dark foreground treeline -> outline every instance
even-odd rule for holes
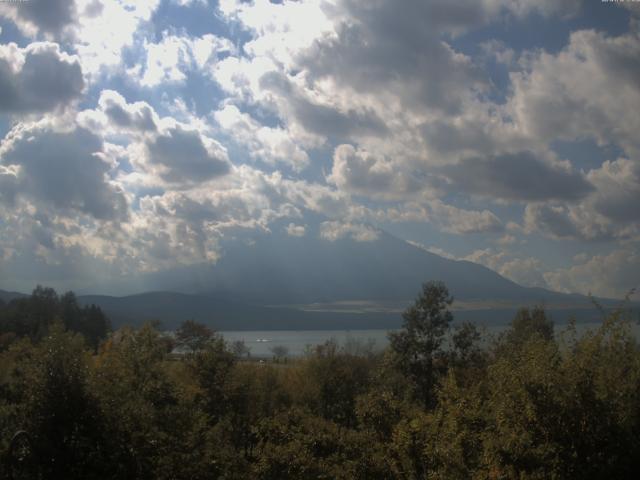
[[[483,339],[472,324],[452,328],[448,292],[442,284],[428,283],[415,304],[404,313],[404,329],[391,336],[391,346],[381,354],[357,343],[340,347],[329,341],[303,358],[263,364],[244,360],[204,326],[186,321],[175,339],[190,354],[178,355],[170,353],[175,344],[149,325],[136,330],[125,328],[112,334],[94,351],[90,328],[85,339],[60,307],[61,297],[51,304],[58,313],[34,332],[16,333],[8,338],[6,318],[21,324],[15,310],[7,317],[8,306],[0,307],[0,326],[5,336],[0,355],[0,443],[4,472],[13,460],[16,478],[113,479],[527,479],[635,478],[640,469],[640,351],[622,311],[609,316],[599,329],[578,337],[571,327],[555,337],[552,324],[541,308],[521,310],[508,330],[497,339]],[[30,438],[8,455],[11,436],[22,429]]]

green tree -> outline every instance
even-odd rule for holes
[[[105,455],[104,420],[88,384],[89,357],[83,338],[77,334],[65,333],[61,323],[54,323],[50,329],[50,334],[36,347],[32,362],[25,365],[26,373],[24,379],[25,397],[23,405],[24,411],[24,429],[28,431],[35,443],[35,451],[43,470],[44,478],[87,479],[108,478],[110,470],[110,459]]]
[[[445,364],[442,345],[453,318],[449,308],[453,300],[448,291],[447,287],[441,282],[428,282],[423,285],[422,292],[416,300],[413,306],[409,307],[403,314],[403,328],[398,332],[389,333],[390,346],[395,355],[396,362],[401,371],[410,378],[416,387],[416,393],[425,406],[432,407],[435,400],[435,388],[438,378],[443,372],[443,368]]]
[[[554,324],[542,306],[535,306],[532,308],[521,308],[517,313],[511,323],[510,329],[505,334],[507,342],[517,345],[521,345],[532,337],[537,336],[546,341],[551,341],[554,337]]]
[[[178,346],[183,348],[190,352],[196,352],[205,348],[210,341],[214,338],[214,333],[210,328],[203,324],[192,320],[187,320],[182,322],[182,323],[175,333],[176,342]]]

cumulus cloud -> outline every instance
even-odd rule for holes
[[[0,112],[25,118],[43,112],[49,124],[23,124],[3,141],[0,169],[0,207],[8,226],[0,232],[0,258],[17,254],[23,244],[51,263],[68,261],[74,253],[125,268],[147,271],[179,263],[218,259],[220,238],[238,227],[267,230],[276,218],[289,235],[308,234],[302,210],[341,220],[325,223],[319,234],[328,240],[347,238],[370,242],[380,233],[362,222],[428,222],[448,235],[475,235],[508,247],[516,237],[539,232],[553,239],[632,242],[640,238],[639,198],[640,170],[638,61],[640,42],[635,26],[617,36],[593,30],[573,31],[563,49],[522,51],[496,41],[484,42],[480,54],[457,40],[477,28],[490,35],[492,22],[527,23],[530,15],[561,16],[577,13],[582,1],[472,0],[407,0],[400,9],[394,2],[350,0],[253,1],[221,0],[215,13],[229,39],[192,32],[186,9],[184,23],[151,23],[166,14],[160,0],[72,0],[65,2],[32,0],[21,5],[0,2],[0,13],[15,23],[24,36],[60,42],[0,46]],[[521,283],[544,286],[543,265],[536,260],[492,251],[476,258]],[[610,160],[588,170],[579,158],[557,161],[555,140],[579,141],[593,138],[599,146],[612,146]],[[207,116],[200,116],[176,94],[192,81],[196,89],[188,91],[196,106],[215,109]],[[169,0],[186,8],[200,8],[201,0]],[[522,227],[510,222],[526,202]],[[494,84],[494,75],[505,76],[506,86]],[[77,99],[84,109],[73,119]],[[44,179],[51,178],[62,188],[49,187]],[[97,105],[88,106],[102,88]],[[80,187],[67,178],[83,180]]]
[[[0,14],[12,19],[19,28],[25,33],[29,35],[34,36],[39,32],[53,36],[59,36],[65,28],[75,22],[77,18],[77,14],[75,1],[69,0],[30,0],[26,1],[4,2],[0,5]]]
[[[212,34],[206,34],[201,37],[178,36],[165,34],[160,42],[145,44],[146,60],[143,69],[143,73],[140,79],[140,84],[147,87],[154,87],[162,83],[180,83],[186,81],[188,71],[198,69],[206,72],[219,57],[234,52],[234,46],[228,39],[219,37]]]
[[[180,125],[169,129],[148,142],[146,146],[149,164],[160,166],[160,176],[165,180],[172,183],[191,182],[200,182],[226,174],[230,171],[230,166],[224,149],[215,142],[209,141],[207,146],[199,132],[183,129]]]
[[[321,222],[320,229],[320,237],[326,240],[333,242],[345,238],[349,238],[358,242],[369,242],[376,241],[379,237],[379,232],[373,228],[367,225],[347,222],[333,221]]]
[[[235,105],[226,105],[224,108],[214,113],[214,118],[227,134],[236,142],[244,146],[248,149],[251,158],[262,161],[270,165],[282,164],[289,165],[296,171],[300,171],[309,165],[310,161],[306,152],[302,147],[292,140],[288,132],[281,128],[274,128],[263,125],[246,113],[242,113]]]
[[[77,57],[61,52],[58,44],[46,42],[30,43],[26,48],[21,48],[13,43],[0,46],[0,112],[9,113],[25,113],[46,112],[67,105],[80,96],[84,88],[84,82],[80,65]]]
[[[131,0],[75,0],[77,5],[78,19],[71,29],[74,47],[78,54],[85,74],[95,78],[102,73],[112,73],[120,71],[124,68],[123,61],[125,49],[134,47],[140,32],[151,18],[160,3],[160,0],[147,0],[143,1]]]
[[[616,143],[633,152],[639,153],[638,132],[640,128],[640,118],[634,113],[640,109],[640,86],[637,80],[640,75],[640,36],[637,31],[615,37],[609,37],[602,33],[590,30],[572,32],[568,45],[557,54],[538,52],[522,59],[523,70],[511,73],[511,77],[514,93],[509,103],[515,119],[527,134],[541,141],[557,139],[579,139],[589,135],[602,144]]]
[[[268,72],[261,77],[258,86],[262,90],[261,95],[268,95],[268,100],[276,105],[280,114],[296,128],[300,128],[311,134],[317,135],[323,138],[348,138],[355,135],[360,136],[383,135],[387,129],[386,125],[373,109],[365,107],[356,108],[337,104],[330,95],[323,98],[318,98],[306,89],[302,88],[283,73],[277,72]]]
[[[584,258],[579,258],[577,263],[567,268],[558,269],[545,273],[545,278],[552,288],[559,291],[573,293],[592,294],[605,297],[622,298],[632,289],[640,287],[640,255],[636,249],[631,247],[614,250],[610,253]]]
[[[557,238],[573,238],[579,235],[579,231],[577,227],[570,217],[567,209],[562,206],[549,206],[537,204],[529,204],[525,209],[524,219],[526,232],[530,233],[538,230]]]
[[[452,205],[446,204],[440,201],[434,201],[430,203],[430,208],[435,219],[442,227],[445,231],[456,234],[466,234],[479,233],[500,232],[505,228],[499,218],[493,213],[488,210],[481,210],[483,211],[461,209]]]
[[[17,196],[36,203],[38,207],[46,211],[52,208],[72,216],[79,213],[103,220],[123,220],[127,218],[128,208],[125,196],[121,189],[110,181],[107,175],[111,166],[100,157],[103,152],[103,142],[99,137],[86,130],[78,128],[70,131],[57,131],[43,127],[24,127],[20,125],[10,132],[0,146],[0,158],[6,172],[8,167],[15,172],[13,183]]]
[[[350,193],[371,197],[401,197],[415,192],[423,187],[415,179],[399,172],[399,168],[390,161],[381,156],[372,154],[362,149],[358,150],[351,145],[345,144],[336,147],[333,157],[333,165],[331,173],[326,179],[340,189]]]
[[[640,232],[640,219],[637,206],[640,196],[640,170],[636,163],[628,159],[622,158],[615,161],[605,161],[600,168],[590,170],[587,177],[595,190],[578,204],[565,205],[551,204],[529,204],[525,210],[524,220],[526,232],[540,231],[554,238],[577,238],[589,240],[637,239]]]
[[[444,174],[451,180],[453,188],[467,193],[511,200],[537,201],[546,200],[560,200],[575,201],[584,197],[594,189],[581,173],[573,171],[568,165],[554,165],[542,160],[530,152],[520,152],[512,154],[507,154],[485,158],[468,158],[455,165],[443,168]]]
[[[306,233],[306,227],[303,225],[297,225],[293,223],[289,223],[287,227],[286,226],[286,231],[289,236],[298,237],[304,237]]]
[[[597,190],[590,202],[594,209],[604,216],[616,222],[623,224],[627,222],[640,222],[640,164],[624,158],[613,161],[605,161],[600,168],[591,170],[588,175],[589,180],[595,185]]]
[[[113,124],[123,129],[131,129],[137,131],[154,131],[157,129],[158,117],[153,108],[147,102],[136,102],[132,104],[128,104],[122,95],[115,91],[111,90],[102,91],[98,102],[100,109]]]
[[[532,257],[522,257],[516,256],[505,251],[496,251],[492,249],[481,249],[473,252],[462,259],[483,265],[499,273],[505,277],[521,285],[529,287],[534,287],[549,288],[549,284],[546,279],[545,266],[540,260]]]

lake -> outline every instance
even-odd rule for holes
[[[288,349],[288,356],[301,356],[309,346],[319,345],[331,339],[336,340],[339,345],[356,341],[362,343],[372,342],[375,349],[381,350],[388,345],[387,333],[391,330],[375,329],[369,330],[281,330],[259,331],[223,331],[219,332],[227,342],[244,341],[253,357],[272,357],[271,349],[277,346],[282,346]],[[484,332],[486,337],[490,338],[497,335],[505,329],[507,325],[479,326]],[[576,324],[576,328],[579,333],[596,328],[601,324],[598,322]],[[640,326],[636,322],[632,327],[636,338],[640,338]],[[561,332],[567,325],[559,323],[556,327],[556,333]]]

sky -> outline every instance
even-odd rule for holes
[[[217,261],[223,254],[222,239],[285,226],[287,235],[305,237],[308,213],[327,217],[322,230],[324,240],[375,241],[378,228],[442,256],[478,262],[525,286],[620,297],[640,281],[640,2],[588,0],[296,0],[108,0],[28,0],[0,3],[0,288],[30,291],[37,282],[63,289],[85,287],[96,280],[171,269],[175,266]]]

